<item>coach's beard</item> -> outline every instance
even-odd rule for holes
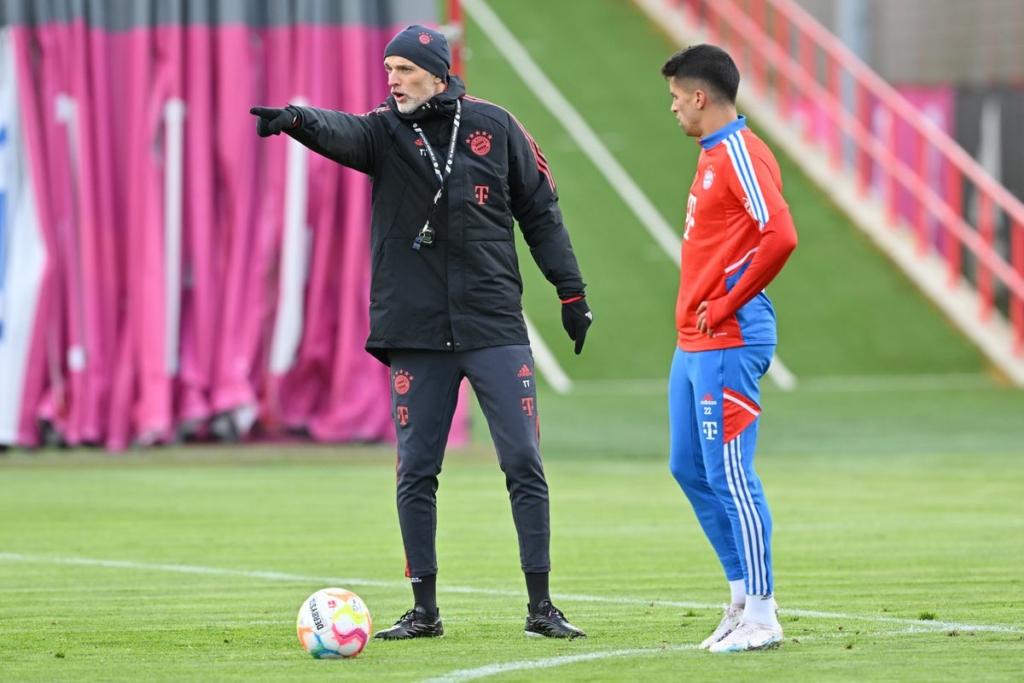
[[[426,100],[417,99],[406,95],[405,102],[395,102],[400,113],[405,114],[411,114],[424,104]]]

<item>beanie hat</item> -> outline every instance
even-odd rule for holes
[[[450,51],[448,43],[444,35],[435,30],[419,24],[409,26],[394,36],[385,49],[384,58],[392,55],[406,58],[446,82],[448,81],[448,73],[451,63]]]

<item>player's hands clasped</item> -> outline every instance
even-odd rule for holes
[[[261,137],[267,137],[271,135],[279,135],[282,131],[294,128],[298,123],[298,112],[290,108],[252,107],[249,112],[257,117],[257,134]]]
[[[563,326],[569,336],[575,343],[575,354],[579,356],[583,347],[587,331],[593,320],[593,315],[583,295],[562,301],[562,318]]]

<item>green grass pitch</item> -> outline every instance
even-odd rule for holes
[[[474,446],[448,454],[439,492],[439,599],[447,634],[442,640],[371,644],[353,661],[315,661],[301,650],[293,626],[301,601],[318,588],[339,584],[361,594],[380,629],[411,605],[394,502],[393,447],[169,448],[115,455],[82,451],[0,455],[0,682],[69,681],[395,681],[760,681],[1020,681],[1024,654],[1024,500],[1024,393],[1003,387],[983,359],[785,158],[780,159],[802,246],[769,292],[780,311],[780,355],[798,378],[798,390],[784,393],[765,382],[758,466],[773,511],[776,584],[786,641],[779,651],[715,656],[694,648],[716,626],[727,589],[712,552],[667,468],[666,376],[674,342],[673,307],[679,272],[588,159],[469,16],[467,35],[473,53],[465,68],[471,93],[506,106],[530,129],[550,161],[597,318],[582,356],[575,357],[561,327],[554,293],[524,254],[525,305],[534,324],[576,386],[569,396],[539,386],[543,452],[552,492],[552,587],[556,604],[591,637],[571,643],[527,638],[522,632],[526,600],[506,491],[481,418],[474,414]],[[616,0],[492,0],[494,10],[671,224],[681,225],[698,149],[675,126],[659,65],[676,49],[627,2]]]
[[[559,397],[545,390],[541,397],[545,458],[553,499],[553,590],[556,603],[590,635],[584,642],[539,641],[524,636],[525,595],[504,481],[487,443],[449,453],[439,491],[439,599],[448,635],[439,641],[374,642],[355,660],[317,662],[301,651],[293,627],[300,602],[315,589],[339,583],[364,597],[378,627],[388,625],[410,606],[393,495],[393,451],[388,447],[168,449],[125,455],[78,453],[9,454],[0,459],[0,665],[4,681],[322,681],[537,681],[701,680],[836,681],[1017,681],[1024,644],[1020,568],[1024,562],[1023,473],[1018,418],[1024,406],[1020,393],[1001,390],[862,394],[878,414],[892,417],[859,434],[863,416],[852,415],[849,431],[831,429],[850,408],[846,393],[768,392],[758,467],[772,504],[777,591],[787,641],[779,652],[713,655],[693,648],[716,624],[726,585],[708,544],[666,468],[663,395],[611,404],[606,397]],[[958,422],[979,425],[976,433],[937,418],[958,404]]]

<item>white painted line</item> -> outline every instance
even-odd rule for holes
[[[680,239],[640,188],[615,158],[588,124],[544,73],[521,44],[484,0],[463,0],[462,5],[525,83],[555,118],[562,124],[566,131],[627,204],[655,240],[676,264],[680,265]]]
[[[797,378],[788,368],[776,353],[773,357],[767,373],[768,376],[774,381],[778,388],[784,391],[791,391],[797,388]]]
[[[668,379],[667,374],[665,378],[647,379],[613,380],[577,380],[573,386],[574,393],[591,396],[667,396],[668,386]]]
[[[584,119],[544,73],[522,45],[484,0],[462,0],[462,5],[537,98],[562,125],[581,150],[604,176],[666,254],[679,267],[681,262],[681,240],[658,210]],[[769,376],[782,390],[792,390],[796,384],[796,378],[776,355],[768,371]]]
[[[642,648],[607,651],[523,661],[491,664],[471,669],[456,670],[444,675],[423,680],[419,683],[460,683],[464,681],[476,680],[512,671],[543,669],[581,662],[620,657],[627,657],[653,655],[665,652],[677,652],[697,649],[697,645],[666,645],[658,648]],[[907,629],[898,631],[859,633],[857,637],[889,637],[905,635],[915,635],[923,632],[917,629]],[[820,636],[800,636],[799,642],[835,639],[849,639],[851,634],[840,633]]]
[[[990,376],[982,373],[952,373],[946,374],[900,375],[869,375],[829,376],[802,378],[800,385],[801,391],[828,393],[880,392],[889,391],[944,391],[974,389],[991,389],[999,384]]]
[[[982,373],[953,373],[947,374],[897,375],[847,375],[802,377],[796,387],[802,392],[826,393],[919,392],[947,391],[977,389],[991,389],[999,384],[994,378]],[[577,394],[596,396],[667,396],[667,378],[639,378],[628,380],[578,380],[572,383],[572,391]]]
[[[512,671],[518,671],[549,668],[581,662],[627,656],[646,655],[669,651],[689,650],[696,649],[696,645],[682,646],[666,646],[657,648],[643,648],[596,652],[574,655],[570,655],[541,659],[491,664],[471,669],[466,669],[454,671],[435,678],[425,679],[420,683],[456,683],[475,680]]]
[[[335,582],[344,585],[390,588],[399,586],[408,587],[408,582],[392,582],[376,581],[354,578],[320,577],[297,575],[287,573],[224,569],[198,566],[171,564],[145,563],[130,561],[112,560],[72,557],[48,557],[15,553],[0,553],[0,560],[16,562],[97,567],[115,569],[168,572],[203,575],[244,577],[286,582],[311,582],[328,583]]]
[[[572,389],[572,382],[568,376],[563,370],[552,352],[531,322],[524,311],[523,315],[526,325],[537,370],[553,388],[555,392],[561,395],[568,394]]]
[[[350,577],[311,576],[279,572],[229,569],[199,566],[73,557],[52,557],[29,554],[0,552],[0,561],[55,565],[85,566],[102,568],[168,572],[199,575],[240,577],[282,582],[309,583],[328,585],[361,586],[408,589],[408,581],[384,581]],[[793,609],[783,606],[781,614],[813,618],[894,624],[929,632],[948,630],[1024,634],[1024,628],[931,620],[927,621],[892,617],[871,616]],[[721,604],[715,604],[660,600],[647,598],[613,597],[559,593],[559,601],[687,609],[721,610]],[[522,597],[522,590],[487,589],[474,587],[438,585],[438,591],[442,593],[512,597]]]

